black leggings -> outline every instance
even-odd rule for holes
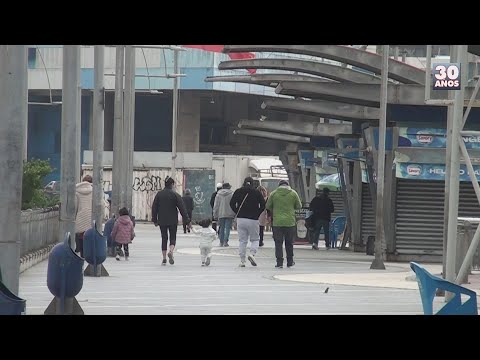
[[[116,243],[116,254],[119,255],[121,251],[123,245],[123,247],[125,256],[128,257],[129,257],[129,245],[127,244],[122,244]]]
[[[160,225],[160,228],[162,240],[162,251],[166,251],[167,249],[167,244],[169,239],[168,234],[169,232],[170,236],[170,245],[176,246],[176,243],[177,225]]]
[[[259,233],[260,239],[260,243],[262,244],[264,240],[264,232],[265,226],[261,226],[260,224],[260,229]]]

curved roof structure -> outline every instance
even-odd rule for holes
[[[285,81],[302,81],[307,82],[311,81],[316,82],[323,82],[328,83],[332,82],[331,80],[312,76],[296,74],[287,74],[275,73],[273,74],[265,74],[243,75],[216,76],[206,77],[205,80],[207,82],[234,82],[250,84],[255,85],[259,85],[276,88],[280,82]]]
[[[356,83],[379,84],[381,78],[348,68],[330,64],[306,60],[294,59],[265,59],[259,59],[237,60],[221,62],[218,66],[219,70],[248,69],[267,69],[293,71],[299,72],[331,79],[339,82]]]
[[[348,64],[371,71],[377,74],[381,74],[381,66],[382,58],[380,55],[346,46],[336,45],[225,45],[224,52],[274,52],[291,53],[309,55],[333,60]],[[425,72],[421,69],[412,66],[396,60],[389,59],[389,78],[407,84],[425,84]]]

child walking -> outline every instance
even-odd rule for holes
[[[129,248],[128,244],[135,238],[134,226],[129,214],[128,210],[124,207],[119,210],[119,217],[117,221],[115,221],[111,235],[116,244],[116,260],[120,262],[120,254],[122,250],[122,244],[124,250],[125,260],[128,261],[129,255]]]
[[[198,223],[201,227],[200,229],[196,229],[192,227],[193,232],[201,237],[200,242],[199,248],[200,247],[202,266],[209,266],[211,259],[211,251],[213,242],[217,240],[217,236],[216,231],[212,229],[211,224],[211,219],[204,219]]]

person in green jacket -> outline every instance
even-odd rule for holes
[[[291,188],[287,180],[280,180],[278,188],[271,193],[266,205],[266,208],[273,220],[272,224],[273,236],[275,244],[276,268],[283,268],[283,243],[285,240],[285,246],[287,262],[287,267],[291,267],[295,265],[293,258],[293,242],[295,234],[296,219],[294,210],[302,208],[302,204],[296,191]]]

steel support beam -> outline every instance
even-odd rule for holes
[[[328,100],[366,106],[376,107],[380,107],[380,86],[369,84],[352,84],[332,83],[328,84],[312,82],[295,82],[287,81],[281,83],[275,90],[277,94],[287,95],[315,99]],[[388,84],[388,96],[387,100],[388,104],[417,105],[425,105],[424,95],[425,88],[421,85],[402,85]],[[439,99],[446,100],[447,95],[445,91],[438,91],[431,95]],[[465,95],[470,98],[474,90],[473,86],[465,89]],[[479,107],[480,105],[478,94],[473,106]],[[464,105],[469,105],[467,100]]]
[[[379,120],[379,110],[378,108],[354,105],[330,101],[314,100],[292,99],[274,98],[276,99],[268,99],[263,102],[261,106],[264,109],[321,117],[349,121],[362,121]]]
[[[238,124],[238,128],[252,128],[265,130],[269,130],[301,135],[316,136],[324,136],[333,137],[339,134],[350,134],[352,129],[351,124],[329,124],[317,122],[318,123],[308,122],[297,122],[293,123],[288,121],[264,121],[262,122],[258,120],[241,120]]]
[[[289,142],[294,143],[310,143],[310,138],[301,136],[285,134],[273,132],[256,130],[242,129],[234,130],[234,134],[238,135],[242,135],[259,137],[277,140]]]

